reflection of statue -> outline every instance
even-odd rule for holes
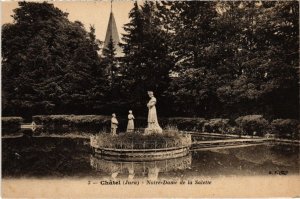
[[[113,172],[111,175],[112,178],[115,179],[116,179],[119,173],[118,170],[117,172]]]
[[[134,119],[135,119],[133,115],[131,110],[129,110],[128,120],[127,131],[128,132],[133,132],[134,130]]]
[[[156,98],[154,96],[152,91],[148,91],[148,96],[149,94],[150,99],[147,105],[147,106],[149,110],[148,115],[148,126],[145,130],[145,133],[162,133],[162,130],[158,123],[157,115],[156,110],[156,106],[155,108],[156,102]]]
[[[102,157],[91,155],[90,164],[95,170],[103,172],[108,175],[111,175],[112,178],[122,177],[122,175],[120,176],[117,174],[128,174],[128,179],[132,180],[137,177],[142,176],[147,178],[151,180],[155,180],[159,177],[159,173],[169,172],[176,171],[183,171],[191,167],[192,159],[192,155],[190,154],[186,156],[179,158],[175,158],[157,161],[135,162],[120,161],[116,161],[106,160]]]
[[[129,172],[128,179],[131,180],[134,178],[135,174],[134,169],[132,164],[132,168],[128,168],[128,174]]]
[[[156,167],[152,168],[148,168],[148,179],[153,180],[157,180],[158,178],[159,173],[160,169]]]

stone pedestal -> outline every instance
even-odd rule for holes
[[[145,134],[150,134],[155,133],[162,134],[162,128],[158,126],[159,127],[156,127],[152,128],[154,127],[149,127],[145,129]]]

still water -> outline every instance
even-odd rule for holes
[[[124,162],[112,161],[93,154],[90,145],[89,139],[85,138],[40,137],[22,136],[23,137],[6,138],[2,138],[2,176],[5,178],[36,177],[40,178],[53,177],[57,178],[68,177],[85,177],[100,178],[104,177],[133,178],[171,178],[175,177],[186,178],[201,176],[212,176],[255,175],[290,175],[299,174],[299,146],[279,145],[273,145],[269,144],[236,148],[223,149],[191,152],[188,156],[180,158],[160,161],[138,162]],[[203,138],[204,141],[211,138]]]

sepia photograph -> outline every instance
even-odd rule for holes
[[[300,197],[300,182],[299,55],[299,1],[176,1],[116,0],[64,1],[1,1],[1,188],[3,198],[140,198],[261,197]]]

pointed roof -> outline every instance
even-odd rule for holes
[[[117,29],[116,23],[114,17],[113,13],[111,10],[110,16],[106,33],[106,35],[104,43],[104,47],[105,49],[108,45],[111,37],[114,43],[114,46],[116,50],[116,57],[122,57],[124,56],[122,50],[120,46],[118,45],[120,41],[119,39],[119,35]]]

